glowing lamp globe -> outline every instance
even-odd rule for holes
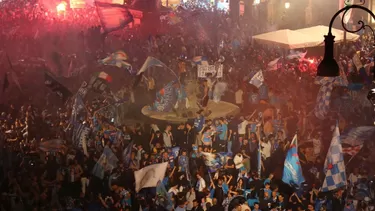
[[[59,12],[65,12],[66,10],[66,3],[64,2],[59,3],[56,7],[57,11],[57,12],[61,13]]]

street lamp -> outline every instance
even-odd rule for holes
[[[285,2],[285,9],[289,9],[290,7],[290,2]]]
[[[332,34],[332,29],[333,23],[336,18],[340,13],[344,12],[343,17],[345,17],[346,13],[351,9],[360,9],[365,11],[368,13],[375,19],[375,15],[368,9],[367,8],[360,5],[349,5],[339,10],[332,18],[329,25],[329,29],[328,33],[325,37],[325,54],[323,59],[319,65],[318,67],[317,74],[319,76],[332,77],[339,76],[339,69],[338,65],[333,56],[334,42],[335,35],[334,37]],[[372,28],[364,23],[363,21],[357,21],[360,26],[357,30],[351,30],[345,27],[344,19],[342,17],[342,21],[341,19],[343,29],[351,33],[356,33],[363,29],[367,27],[371,29],[372,31]]]
[[[325,36],[325,52],[324,57],[320,64],[319,64],[317,72],[317,76],[330,77],[335,77],[340,75],[339,67],[337,63],[334,58],[334,40],[335,36],[332,35],[332,28],[334,21],[339,14],[343,12],[344,13],[342,17],[341,23],[344,30],[351,33],[356,33],[368,27],[372,32],[375,39],[375,34],[373,29],[368,25],[367,25],[362,21],[358,21],[359,27],[355,30],[351,30],[347,28],[344,22],[344,18],[347,12],[352,9],[359,9],[364,11],[371,15],[371,17],[375,19],[374,13],[370,10],[362,5],[364,5],[365,0],[362,0],[362,4],[360,5],[348,5],[335,13],[330,22],[328,34]],[[372,89],[368,94],[368,98],[375,107],[375,93]],[[375,81],[375,66],[372,70],[373,77],[373,81]]]

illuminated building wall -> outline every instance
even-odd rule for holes
[[[115,4],[119,4],[123,5],[124,4],[124,0],[112,0],[112,3]]]
[[[70,8],[75,9],[81,9],[86,7],[86,3],[85,0],[70,0]]]
[[[171,6],[176,6],[180,4],[182,2],[179,0],[161,0],[162,4],[162,6],[168,7]]]

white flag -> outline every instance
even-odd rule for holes
[[[135,179],[136,185],[136,192],[139,192],[142,188],[151,187],[156,187],[159,181],[162,181],[164,178],[168,163],[169,162],[163,162],[165,163],[156,164],[145,167],[139,170],[134,172]]]
[[[267,71],[268,70],[273,70],[273,71],[278,69],[278,63],[281,57],[280,57],[278,58],[277,58],[274,60],[268,63]]]
[[[264,81],[264,79],[262,71],[261,70],[259,71],[253,76],[249,82],[251,84],[258,88],[261,87]]]
[[[141,68],[137,73],[137,75],[141,75],[140,74],[145,72],[149,67],[156,66],[161,67],[165,66],[165,64],[159,60],[153,57],[149,56],[144,63]]]

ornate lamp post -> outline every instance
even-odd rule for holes
[[[328,35],[325,36],[325,54],[323,59],[319,65],[318,68],[317,75],[319,76],[332,77],[339,76],[339,68],[337,63],[334,58],[333,54],[334,44],[334,40],[335,36],[333,36],[331,31],[333,24],[333,23],[336,18],[340,13],[344,13],[343,16],[344,17],[349,10],[354,9],[358,9],[366,11],[368,13],[375,19],[375,17],[374,13],[367,8],[363,6],[360,6],[363,5],[365,0],[363,0],[362,3],[361,5],[349,5],[339,10],[332,18],[330,22],[329,27]],[[375,39],[375,35],[373,29],[368,25],[367,25],[362,21],[357,21],[360,26],[359,28],[355,30],[351,30],[347,28],[344,22],[344,18],[343,17],[341,21],[342,22],[342,26],[344,30],[351,33],[355,33],[366,28],[366,27],[370,29],[373,33]]]
[[[353,33],[360,32],[358,31],[363,30],[368,27],[372,32],[374,36],[375,41],[375,34],[373,29],[368,25],[366,25],[362,20],[358,21],[359,28],[355,30],[351,30],[347,28],[344,22],[344,18],[347,12],[352,9],[359,9],[364,11],[371,15],[374,20],[375,16],[373,12],[367,8],[361,5],[365,5],[365,0],[362,0],[362,3],[359,5],[348,5],[337,12],[332,18],[329,25],[329,29],[328,33],[325,37],[325,52],[324,57],[320,64],[319,64],[317,72],[317,76],[332,77],[339,76],[340,74],[339,66],[338,65],[334,58],[334,40],[335,36],[333,36],[331,31],[332,29],[333,23],[337,16],[341,13],[343,13],[343,17],[341,21],[343,29],[348,32]],[[371,89],[367,97],[375,108],[375,89]],[[375,66],[372,70],[373,78],[373,82],[375,82]],[[375,55],[374,57],[374,63],[375,61]]]

